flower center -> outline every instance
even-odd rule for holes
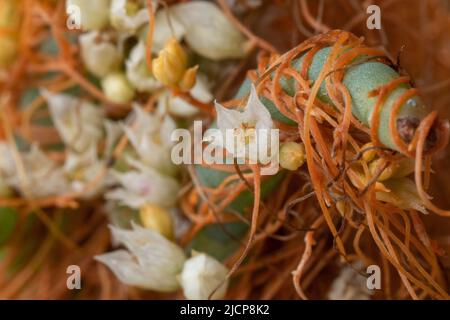
[[[255,137],[255,125],[251,123],[242,123],[240,127],[235,129],[235,135],[239,137],[244,144],[247,145],[254,141]]]

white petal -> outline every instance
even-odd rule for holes
[[[214,290],[220,285],[220,287],[211,298],[213,299],[221,299],[225,296],[228,286],[228,281],[226,277],[228,270],[225,266],[215,259],[205,254],[196,254],[196,255],[187,260],[181,274],[180,281],[185,297],[190,300],[207,300]]]
[[[9,176],[13,174],[14,174],[16,166],[11,151],[9,147],[6,143],[0,141],[0,173],[5,176]]]
[[[146,64],[146,48],[144,43],[141,40],[132,50],[129,58],[126,62],[126,71],[127,77],[132,85],[139,91],[148,92],[152,92],[156,90],[162,86],[152,75]]]
[[[83,62],[88,71],[89,71],[98,77],[103,77],[110,73],[119,69],[122,60],[122,56],[117,46],[110,41],[108,41],[108,37],[106,34],[95,31],[82,34],[79,38]]]
[[[74,150],[80,152],[85,151],[91,144],[96,144],[103,135],[102,128],[102,124],[104,115],[102,110],[96,106],[92,104],[66,94],[55,94],[45,90],[41,90],[41,94],[47,101],[51,116],[56,128],[65,144],[69,146]]]
[[[96,256],[95,259],[109,267],[120,281],[128,285],[139,287],[145,289],[163,292],[169,292],[176,291],[179,286],[176,279],[176,276],[169,273],[162,273],[160,269],[149,266],[143,266],[137,263],[132,255],[128,252],[124,250],[118,250],[112,252]]]
[[[117,201],[122,205],[132,208],[138,209],[139,208],[146,203],[146,199],[132,192],[126,191],[128,190],[121,188],[117,188],[119,189],[114,189],[106,193],[105,196],[106,199],[111,200]]]
[[[182,23],[178,20],[176,16],[172,14],[172,10],[170,8],[168,11],[164,8],[157,11],[155,18],[153,39],[152,50],[155,54],[162,50],[170,38],[174,37],[175,39],[180,40],[184,36],[186,32],[185,28]]]
[[[116,273],[122,281],[129,284],[163,292],[176,290],[179,286],[177,279],[177,275],[181,272],[185,259],[184,252],[180,247],[159,234],[149,229],[145,229],[133,223],[132,224],[133,230],[122,229],[110,226],[113,238],[117,242],[126,246],[130,252],[121,253],[119,257],[120,259],[116,259]],[[115,257],[114,255],[111,259],[107,260],[109,266],[114,271],[112,263]],[[132,257],[134,265],[132,266],[126,261]],[[124,273],[127,270],[133,273]],[[123,268],[119,263],[124,263]],[[117,269],[122,268],[122,270]]]
[[[137,4],[139,8],[136,14],[132,15],[128,15],[126,7],[128,2],[137,2],[134,0],[112,0],[110,12],[110,16],[111,24],[117,29],[121,31],[125,31],[133,34],[142,26],[149,21],[148,11],[145,4],[145,0],[140,0]],[[157,6],[157,1],[152,1],[153,9],[156,10]]]
[[[104,155],[105,158],[108,158],[112,153],[115,145],[121,136],[122,132],[122,128],[120,124],[118,122],[109,120],[105,120],[104,125],[106,133],[106,139]]]
[[[252,84],[249,98],[244,111],[245,117],[248,117],[247,121],[256,123],[256,128],[269,128],[273,127],[273,122],[269,111],[260,100],[257,94],[256,89],[253,84]]]
[[[192,49],[201,55],[214,60],[218,60],[241,57],[245,54],[243,48],[243,44],[245,39],[242,35],[229,21],[218,7],[212,3],[200,1],[193,1],[174,5],[171,9],[175,16],[184,27],[186,31],[185,38],[186,41]]]
[[[215,102],[215,107],[217,115],[217,124],[218,128],[222,130],[238,128],[241,126],[242,120],[241,122],[242,113],[238,111],[234,110],[228,109],[219,104],[220,103]]]
[[[68,10],[75,6],[79,10],[81,22],[81,27],[85,30],[96,30],[101,29],[108,25],[109,21],[109,17],[108,13],[110,0],[66,0],[66,10]],[[71,11],[69,14],[75,13]]]
[[[175,121],[169,116],[165,116],[163,119],[160,130],[160,135],[161,141],[163,146],[167,148],[171,148],[173,144],[172,139],[171,141],[171,136],[173,132],[177,127]]]
[[[334,280],[328,293],[329,300],[370,300],[371,293],[367,287],[366,282],[366,278],[356,272],[354,269],[361,269],[363,265],[359,262],[355,263],[353,267],[348,266],[343,268],[337,278]]]

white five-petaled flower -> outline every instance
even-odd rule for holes
[[[82,152],[88,149],[90,145],[95,145],[103,135],[102,124],[103,118],[103,114],[102,110],[91,103],[71,96],[66,94],[55,94],[45,90],[41,90],[41,93],[47,101],[52,119],[64,143],[76,152]]]
[[[173,143],[170,138],[172,133],[176,128],[176,124],[170,116],[166,115],[151,114],[145,111],[139,105],[134,105],[134,112],[131,118],[135,120],[132,124],[124,127],[125,132],[132,145],[138,153],[140,161],[163,174],[171,175],[175,173],[176,167],[171,160],[170,156]]]
[[[128,157],[127,160],[128,164],[137,169],[123,173],[112,171],[113,176],[121,186],[107,193],[105,198],[112,200],[116,200],[129,207],[137,209],[147,203],[152,203],[164,207],[169,208],[175,205],[177,200],[176,196],[179,190],[179,184],[174,178],[163,175],[154,169],[146,166],[140,162]]]
[[[243,112],[228,109],[224,107],[216,102],[215,105],[217,113],[217,124],[220,134],[212,136],[207,135],[206,139],[213,139],[213,143],[225,148],[234,158],[241,159],[245,159],[254,164],[259,163],[266,164],[270,162],[278,151],[278,135],[272,135],[275,131],[273,122],[269,111],[262,103],[258,97],[255,87],[252,85],[251,92]]]
[[[95,257],[95,259],[107,265],[121,281],[125,284],[162,292],[171,292],[179,289],[180,285],[177,279],[177,275],[181,272],[186,258],[182,249],[177,245],[155,231],[141,227],[132,222],[132,230],[121,229],[110,226],[114,242],[123,244],[128,250],[118,250],[104,254]]]

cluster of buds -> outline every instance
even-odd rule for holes
[[[306,160],[306,156],[305,151],[303,144],[294,142],[286,142],[281,145],[279,154],[280,166],[285,169],[292,171],[296,171],[304,164]]]
[[[188,57],[186,52],[180,44],[175,38],[171,38],[160,52],[157,58],[152,61],[152,68],[153,74],[158,81],[167,86],[172,87],[176,87],[184,91],[188,91],[194,87],[196,80],[198,65],[188,69]]]

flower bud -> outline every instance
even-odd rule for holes
[[[305,151],[303,144],[298,143],[294,142],[286,142],[281,145],[279,157],[280,157],[280,163],[281,167],[289,170],[294,171],[301,167],[304,163],[306,159]]]
[[[81,28],[84,30],[98,30],[102,29],[108,25],[109,21],[109,14],[110,0],[66,0],[66,10],[68,14],[72,14],[72,8],[77,8],[80,16]]]
[[[148,203],[141,207],[139,212],[141,221],[144,227],[156,231],[168,239],[173,239],[173,224],[171,216],[169,211],[159,206],[152,204]]]
[[[228,280],[226,280],[228,269],[221,263],[207,254],[197,253],[185,262],[180,278],[180,282],[186,299],[191,300],[207,300],[213,292],[215,290],[214,295],[210,298],[215,299],[223,299],[226,294],[228,286]]]
[[[110,74],[103,78],[101,83],[104,92],[107,98],[116,103],[128,103],[134,98],[135,94],[135,90],[129,82],[126,76],[120,72]]]
[[[176,86],[182,79],[186,71],[187,65],[187,54],[175,38],[172,38],[160,52],[158,58],[154,59],[152,65],[152,70],[155,78],[165,85],[170,86]]]
[[[196,66],[191,68],[186,71],[179,85],[179,87],[182,91],[187,92],[191,90],[195,85],[197,77],[198,65]]]

